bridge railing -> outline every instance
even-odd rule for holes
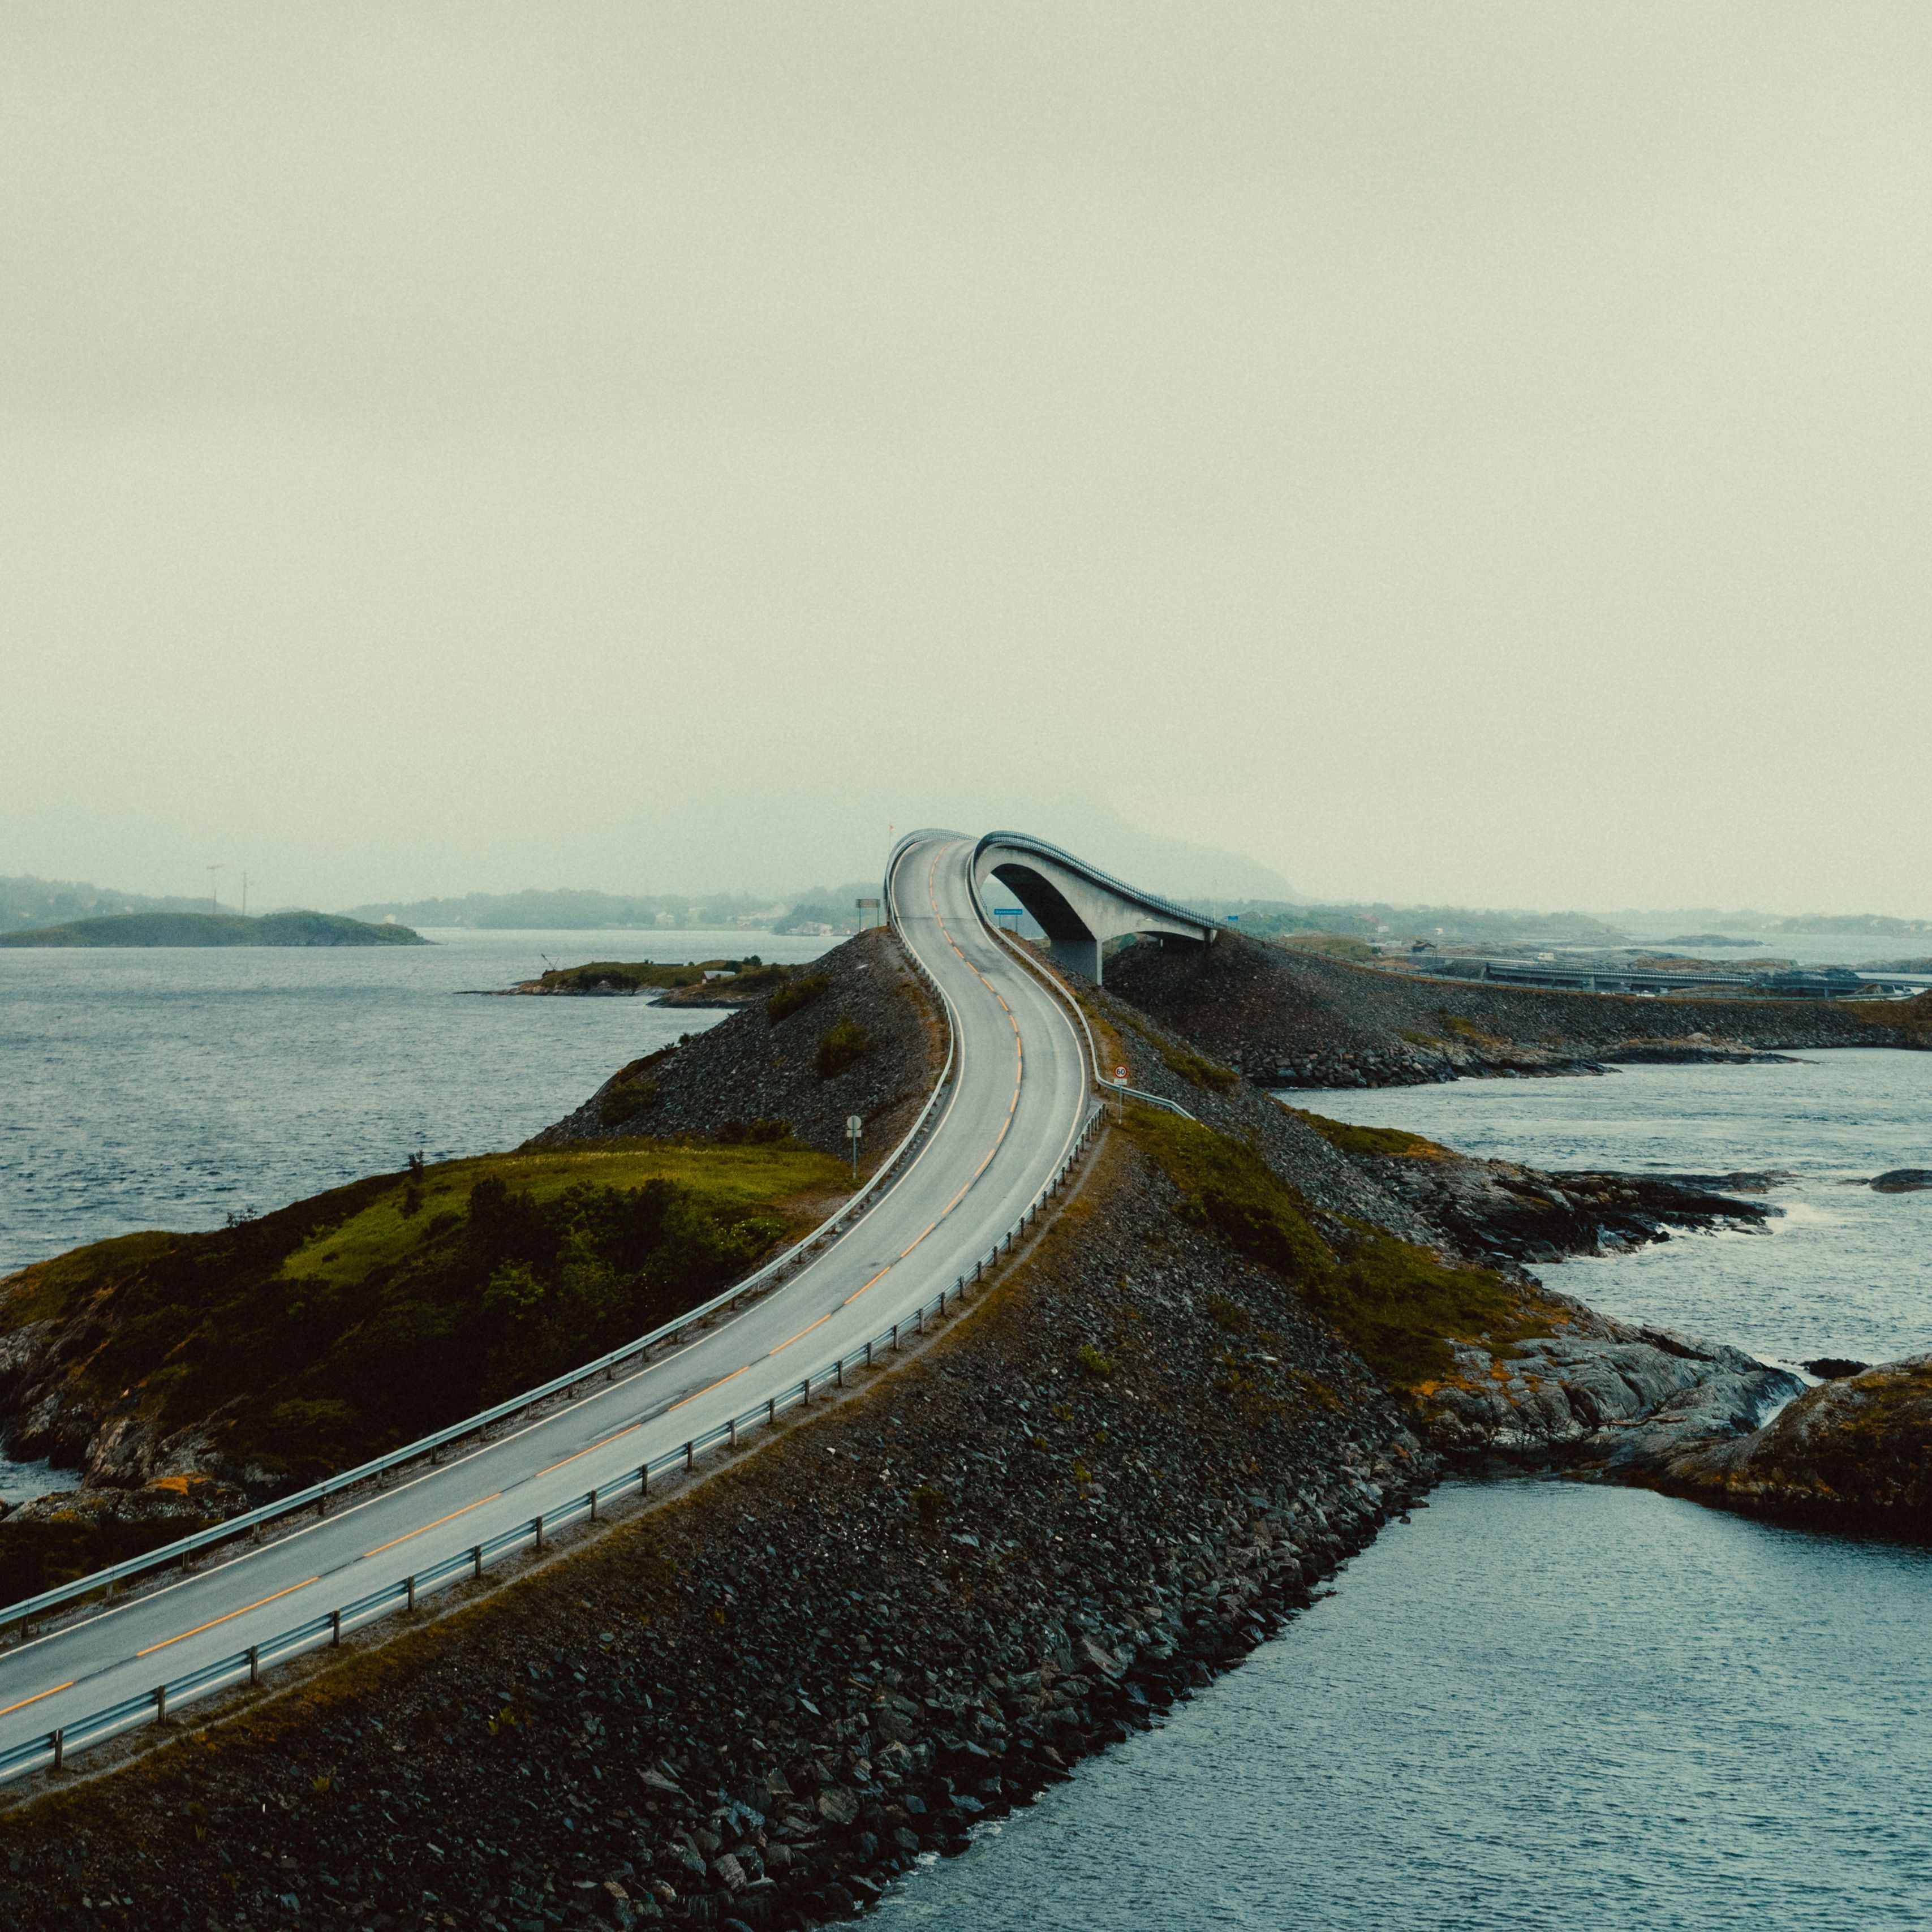
[[[348,1599],[211,1662],[0,1751],[0,1784],[42,1771],[63,1769],[71,1756],[151,1724],[164,1724],[182,1708],[237,1685],[258,1683],[265,1670],[316,1650],[340,1645],[345,1637],[394,1612],[416,1610],[425,1598],[460,1581],[482,1579],[491,1561],[523,1548],[541,1551],[558,1530],[598,1517],[602,1510],[632,1497],[648,1497],[653,1480],[695,1470],[699,1456],[735,1447],[758,1430],[845,1387],[847,1376],[876,1366],[965,1301],[1064,1186],[1104,1119],[1104,1109],[1093,1106],[1055,1172],[1009,1230],[940,1294],[874,1336],[828,1361],[778,1394],[590,1490],[441,1559]]]
[[[484,1434],[500,1422],[526,1415],[542,1404],[599,1376],[609,1382],[626,1365],[648,1366],[653,1350],[702,1328],[750,1298],[772,1289],[850,1228],[917,1154],[957,1064],[956,1030],[946,997],[907,946],[907,962],[940,1000],[947,1030],[946,1055],[937,1080],[912,1125],[883,1162],[836,1214],[784,1252],[715,1297],[604,1355],[398,1449],[264,1505],[0,1609],[0,1628],[18,1624],[20,1642],[28,1640],[34,1620],[164,1569],[189,1564],[195,1557],[312,1507],[325,1515],[332,1498],[425,1458],[436,1462],[444,1450]]]

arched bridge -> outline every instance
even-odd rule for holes
[[[974,851],[971,877],[983,916],[990,915],[989,883],[995,879],[1014,896],[1045,932],[1054,962],[1098,984],[1102,980],[1102,949],[1106,940],[1130,934],[1168,935],[1204,944],[1212,943],[1219,928],[1216,921],[1122,882],[1061,848],[1030,836],[1002,830],[982,836]]]

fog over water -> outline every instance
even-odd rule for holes
[[[614,890],[766,889],[871,874],[892,824],[1021,825],[1114,861],[1100,812],[1252,856],[1318,898],[1562,907],[1713,904],[1932,916],[1908,827],[1928,808],[1932,319],[1932,16],[1922,5],[1630,0],[1614,8],[1283,0],[906,8],[880,0],[454,10],[438,0],[351,0],[326,8],[99,0],[0,17],[0,513],[7,544],[5,871],[192,893],[216,862],[251,872],[263,906],[578,884]]]

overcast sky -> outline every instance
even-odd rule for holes
[[[644,891],[838,879],[873,869],[893,824],[1012,825],[1080,842],[1084,808],[1250,855],[1315,896],[1554,906],[1738,904],[1932,915],[1925,850],[1932,633],[1932,9],[1805,4],[958,4],[92,6],[73,1],[0,13],[0,867],[162,892],[198,890],[217,860],[253,873],[259,904],[568,884]]]

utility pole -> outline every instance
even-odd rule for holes
[[[217,893],[217,881],[214,875],[220,870],[228,868],[224,862],[219,862],[206,866],[211,875],[211,916],[218,915],[218,898]]]

